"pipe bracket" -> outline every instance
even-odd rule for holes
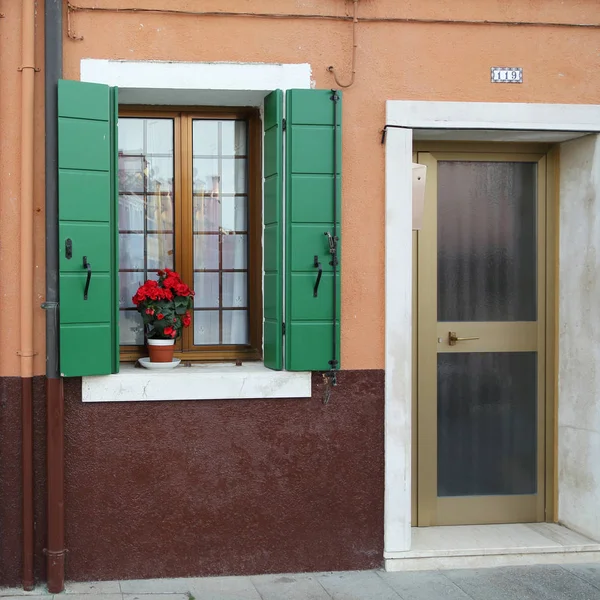
[[[48,556],[52,558],[60,558],[64,557],[65,554],[68,553],[68,549],[56,550],[50,550],[46,548],[43,548],[43,554]]]
[[[36,72],[40,72],[41,69],[36,67],[27,65],[28,66],[22,66],[17,69],[20,73],[21,72],[25,69],[33,69],[35,73]]]
[[[19,351],[16,352],[17,355],[23,357],[33,357],[37,355],[39,354],[36,352],[27,353],[29,352],[23,352],[19,350]]]

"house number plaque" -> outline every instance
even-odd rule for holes
[[[519,67],[491,67],[491,83],[523,83],[523,69]]]

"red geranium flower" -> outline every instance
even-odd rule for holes
[[[167,338],[176,338],[182,328],[191,325],[191,316],[190,311],[193,305],[192,298],[194,293],[181,279],[179,273],[167,268],[158,272],[158,281],[150,279],[138,288],[132,300],[137,309],[142,316],[148,337]],[[162,327],[158,327],[157,323],[164,320]]]
[[[184,283],[178,283],[174,288],[175,291],[177,295],[182,296],[189,296],[190,294],[190,290],[188,286]]]

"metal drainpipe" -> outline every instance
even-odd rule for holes
[[[22,427],[23,539],[23,586],[25,590],[32,590],[34,585],[33,561],[34,549],[33,471],[33,279],[34,275],[33,256],[33,199],[34,91],[35,60],[34,51],[35,14],[34,0],[22,0],[22,63],[19,69],[22,75],[21,96],[21,141],[20,256],[21,260],[20,293],[20,356]]]
[[[58,200],[58,98],[57,93],[58,81],[62,75],[62,0],[45,0],[45,177],[46,199],[45,209],[46,225],[46,302],[42,305],[46,310],[46,387],[47,409],[47,512],[48,526],[47,549],[47,584],[49,593],[61,593],[64,588],[64,400],[63,382],[59,368],[59,311]]]

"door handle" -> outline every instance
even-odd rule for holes
[[[91,279],[92,274],[91,265],[87,260],[87,256],[83,256],[83,268],[88,270],[87,271],[87,276],[86,283],[84,291],[84,300],[88,300],[88,293],[90,285]]]
[[[318,273],[316,281],[313,290],[313,297],[317,297],[318,295],[318,288],[321,280],[322,274],[322,266],[318,259],[318,255],[314,255],[314,267],[318,269]]]
[[[456,332],[449,332],[448,337],[448,342],[450,346],[454,346],[457,342],[462,341],[477,340],[481,338],[477,337],[457,337]]]

